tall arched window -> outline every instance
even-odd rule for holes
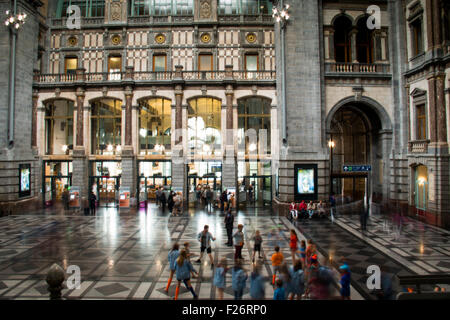
[[[139,115],[139,132],[140,150],[141,154],[162,154],[171,149],[171,100],[160,98],[155,98],[151,99],[144,99],[139,101],[140,110]]]
[[[367,22],[368,16],[358,19],[357,28],[358,30],[356,38],[356,45],[357,59],[359,63],[373,63],[373,30],[367,29]]]
[[[122,107],[122,101],[117,99],[102,98],[94,101],[91,104],[91,128],[92,150],[92,154],[105,155],[112,155],[120,152],[121,140],[121,129]]]
[[[188,142],[191,155],[219,155],[221,150],[221,143],[222,139],[221,134],[221,100],[213,98],[197,98],[189,101],[188,110]]]
[[[53,100],[45,105],[45,116],[46,138],[45,153],[49,155],[55,155],[68,154],[69,150],[73,149],[73,129],[74,103],[73,101],[61,99],[62,100]]]
[[[342,15],[335,20],[334,25],[334,40],[335,58],[336,62],[346,63],[350,63],[352,61],[351,50],[351,43],[350,32],[352,28],[352,23],[348,17]]]
[[[270,154],[271,134],[271,100],[263,97],[249,97],[249,98],[238,99],[238,138],[239,150],[245,150],[245,155],[258,153],[259,154]]]
[[[59,0],[56,11],[56,17],[60,18],[67,16],[67,8],[72,5],[75,5],[79,7],[81,12],[81,17],[103,17],[105,9],[105,0]]]

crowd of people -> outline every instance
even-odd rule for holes
[[[326,206],[321,199],[317,204],[310,200],[307,204],[304,199],[300,203],[291,202],[289,209],[289,216],[291,220],[304,219],[311,219],[314,217],[323,218],[327,216]],[[330,214],[333,214],[330,209]]]
[[[279,246],[274,247],[270,260],[272,267],[272,278],[271,284],[274,289],[273,300],[326,299],[350,299],[351,294],[350,289],[351,274],[349,266],[344,262],[339,268],[340,276],[340,297],[333,295],[334,274],[327,260],[324,264],[319,264],[317,249],[315,243],[311,240],[299,240],[296,232],[293,228],[290,232],[289,246],[292,256],[292,266],[287,262]],[[264,263],[264,258],[261,254],[261,247],[264,240],[259,230],[255,230],[254,235],[250,237],[249,241],[253,242],[253,250],[250,276],[243,263],[242,250],[245,242],[244,225],[239,223],[234,233],[232,228],[234,219],[232,214],[228,213],[224,220],[227,231],[228,239],[227,245],[235,247],[234,263],[231,268],[226,257],[220,258],[217,266],[215,266],[212,254],[212,244],[216,239],[209,230],[209,226],[205,225],[203,230],[197,234],[197,239],[200,243],[200,257],[194,262],[201,263],[205,251],[209,257],[211,269],[213,270],[213,284],[217,291],[217,299],[223,299],[226,286],[226,277],[231,272],[231,284],[235,300],[241,300],[247,287],[252,299],[266,299],[266,278],[262,273],[262,267]],[[190,260],[191,255],[188,241],[182,250],[176,242],[168,254],[168,259],[170,274],[165,290],[168,294],[174,274],[177,281],[174,299],[178,299],[182,282],[192,294],[194,299],[199,298],[192,286],[191,279],[198,277],[198,273]]]
[[[156,203],[161,210],[165,212],[166,204],[170,213],[171,213],[175,216],[181,215],[183,211],[183,201],[181,192],[169,191],[162,187],[158,187],[155,193],[155,197]]]

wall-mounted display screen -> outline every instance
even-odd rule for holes
[[[294,166],[295,182],[295,200],[317,200],[317,165],[315,164],[297,164]]]
[[[19,167],[19,197],[30,196],[31,194],[31,165],[29,164],[20,164]]]

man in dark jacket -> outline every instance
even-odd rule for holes
[[[231,210],[228,210],[224,220],[225,225],[227,233],[228,240],[226,244],[228,246],[233,246],[232,233],[233,230],[234,216],[231,212]]]
[[[228,202],[227,190],[224,190],[221,195],[220,202],[221,200],[221,212],[224,212],[225,208],[225,203]]]

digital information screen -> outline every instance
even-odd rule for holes
[[[295,182],[295,200],[317,200],[317,192],[318,194],[317,185],[317,164],[297,164],[294,166]]]

